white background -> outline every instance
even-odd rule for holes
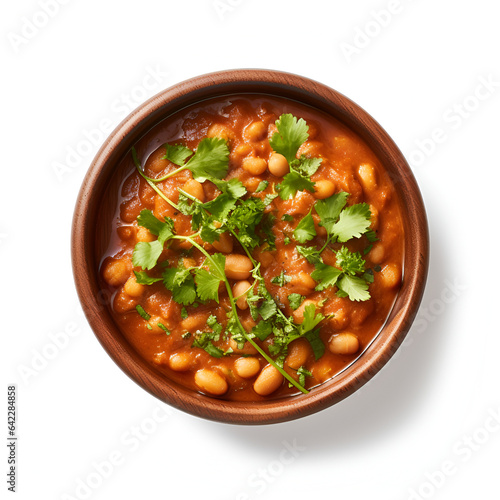
[[[326,498],[389,500],[499,498],[500,428],[498,294],[498,180],[500,132],[499,8],[492,0],[462,1],[398,0],[319,1],[221,0],[217,7],[212,0],[127,2],[88,0],[47,0],[51,16],[44,15],[40,1],[3,2],[1,21],[1,99],[2,175],[0,200],[2,344],[2,414],[6,420],[6,386],[13,382],[18,387],[18,499],[118,498],[213,499]],[[347,400],[323,412],[295,422],[263,427],[236,427],[204,421],[164,406],[128,379],[103,351],[80,312],[70,266],[70,227],[75,199],[86,171],[104,136],[97,128],[114,128],[134,107],[162,89],[204,72],[243,67],[271,68],[305,75],[335,88],[362,106],[382,124],[409,159],[423,194],[429,216],[432,255],[428,283],[419,318],[398,354],[371,382]],[[2,471],[6,472],[7,448],[2,445]],[[293,455],[286,451],[285,442],[300,449]],[[68,159],[70,149],[81,154]],[[430,144],[433,133],[441,143]],[[157,81],[145,77],[153,71]],[[419,153],[418,140],[427,153]]]

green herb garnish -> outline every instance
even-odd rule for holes
[[[147,321],[151,318],[151,315],[146,312],[142,306],[138,304],[137,306],[136,304],[136,309],[138,313],[141,317]]]

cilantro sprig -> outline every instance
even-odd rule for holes
[[[346,192],[339,192],[324,200],[318,200],[313,207],[320,218],[320,225],[326,229],[327,233],[326,242],[320,250],[313,246],[309,247],[300,245],[297,246],[297,251],[316,267],[310,276],[318,283],[316,290],[321,291],[334,286],[338,287],[338,296],[347,297],[353,301],[364,301],[370,298],[368,289],[374,275],[366,275],[365,262],[360,253],[350,251],[346,246],[342,246],[339,250],[331,249],[336,254],[336,266],[325,265],[320,254],[332,243],[344,243],[354,238],[359,238],[365,233],[370,241],[377,238],[369,228],[371,223],[371,214],[368,203],[361,203],[346,207],[348,195]],[[294,232],[295,239],[302,244],[313,239],[316,235],[311,212],[300,221]]]
[[[259,234],[259,228],[264,216],[266,202],[255,197],[241,198],[247,192],[239,180],[226,180],[211,178],[222,194],[205,204],[180,189],[178,205],[168,199],[157,185],[143,174],[135,148],[132,153],[136,168],[156,192],[182,213],[191,216],[194,234],[188,236],[176,234],[173,223],[170,219],[160,220],[149,210],[142,211],[137,220],[138,224],[148,229],[158,239],[152,242],[139,242],[134,249],[133,264],[137,267],[142,267],[144,271],[137,271],[136,278],[144,284],[150,285],[159,281],[144,272],[156,267],[165,245],[175,240],[188,242],[206,257],[202,266],[185,267],[182,262],[176,267],[166,267],[162,274],[163,285],[172,292],[172,299],[185,306],[209,300],[217,301],[220,282],[225,286],[231,309],[227,314],[226,330],[239,344],[249,342],[265,360],[277,368],[288,381],[303,393],[309,392],[283,369],[282,361],[276,360],[264,351],[254,340],[272,332],[286,331],[287,335],[294,332],[296,337],[309,333],[293,323],[292,319],[284,316],[267,290],[257,262],[252,257],[251,250],[262,243]],[[222,254],[209,254],[196,239],[200,237],[203,241],[214,242],[226,231],[230,232],[237,240],[251,260],[254,267],[252,273],[256,281],[248,295],[251,311],[265,320],[274,322],[272,328],[261,322],[253,332],[247,333],[239,318],[231,286],[224,272],[225,258]],[[215,347],[211,331],[204,335],[198,335],[192,345],[201,348],[215,357],[232,354]],[[166,153],[180,162],[187,152],[179,148]],[[286,352],[287,343],[283,343],[280,352]],[[181,338],[187,339],[192,335],[187,331]],[[251,294],[257,285],[257,294]],[[186,166],[193,160],[194,156],[184,165]]]
[[[308,132],[309,128],[306,122],[302,118],[298,119],[291,114],[282,114],[275,123],[277,130],[270,139],[269,142],[273,150],[278,153],[283,155],[287,160],[291,171],[285,175],[281,183],[276,186],[279,196],[284,200],[294,197],[297,191],[307,190],[314,193],[314,183],[310,178],[318,169],[321,165],[322,159],[318,158],[307,158],[303,155],[297,159],[297,154],[300,147],[307,140],[309,136]]]

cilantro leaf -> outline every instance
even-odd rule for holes
[[[299,382],[304,388],[305,386],[305,377],[311,377],[312,375],[313,374],[309,371],[303,366],[301,366],[297,371],[297,373],[299,377]]]
[[[218,294],[219,286],[221,280],[216,276],[215,276],[202,268],[196,270],[196,275],[197,293],[199,298],[203,301],[210,300],[214,300],[219,304],[219,298]]]
[[[316,308],[315,304],[309,304],[304,308],[303,321],[298,327],[300,335],[304,335],[308,332],[313,330],[325,317],[322,313],[316,314]]]
[[[191,305],[197,298],[194,279],[189,269],[188,269],[187,269],[182,266],[175,268],[168,268],[163,271],[163,282],[166,288],[172,292],[173,301],[183,305]]]
[[[327,265],[320,262],[315,265],[315,270],[311,274],[311,276],[318,284],[314,290],[320,291],[324,290],[329,287],[335,285],[342,274],[342,271],[332,266]]]
[[[298,308],[305,298],[305,297],[297,293],[293,293],[289,295],[288,296],[289,303],[291,310],[295,310]]]
[[[346,273],[353,276],[359,273],[365,273],[365,261],[359,252],[353,252],[349,251],[347,247],[343,246],[336,253],[336,264]]]
[[[379,240],[378,239],[378,238],[375,231],[373,230],[368,230],[365,234],[365,235],[369,242],[373,243]]]
[[[215,220],[222,221],[228,217],[229,213],[234,209],[237,200],[231,196],[227,193],[223,193],[216,198],[208,202],[201,205],[202,209],[203,208],[212,214]]]
[[[269,296],[270,297],[266,298],[258,309],[258,311],[262,319],[267,320],[271,318],[275,315],[276,315],[277,309],[276,303],[275,303],[273,299]]]
[[[229,150],[226,140],[214,137],[212,138],[205,138],[201,140],[195,153],[189,161],[184,166],[191,171],[194,179],[200,182],[204,182],[205,180],[220,179],[224,178],[227,174],[229,165]]]
[[[261,233],[265,236],[265,241],[267,245],[266,249],[270,251],[276,249],[275,240],[276,240],[276,236],[273,231],[274,222],[276,218],[273,214],[269,213],[265,213],[263,217],[262,221],[260,225],[260,229]]]
[[[338,281],[337,285],[339,289],[337,295],[341,297],[346,297],[348,296],[351,301],[364,301],[370,299],[370,294],[368,291],[368,284],[363,278],[355,276],[351,276],[344,274],[342,278]]]
[[[251,333],[260,340],[263,341],[272,333],[272,324],[268,322],[264,321],[260,321],[257,325],[252,328]]]
[[[294,170],[303,175],[309,177],[313,175],[319,168],[322,162],[322,158],[306,158],[303,154],[298,162],[296,166],[293,166]]]
[[[163,250],[164,243],[173,236],[174,221],[166,218],[164,223],[154,216],[150,210],[142,210],[137,219],[138,225],[146,228],[154,235],[158,236],[157,240],[150,242],[138,242],[134,249],[132,260],[134,267],[141,267],[148,270],[152,269],[156,264]]]
[[[147,285],[151,285],[156,282],[162,281],[162,278],[155,278],[151,277],[144,271],[134,271],[134,273],[136,280],[138,284]]]
[[[333,227],[337,221],[341,212],[347,201],[348,193],[342,191],[324,200],[318,200],[314,206],[316,211],[320,217],[321,221],[320,225],[324,227],[330,235],[333,231]]]
[[[294,238],[300,243],[304,243],[312,239],[316,236],[316,231],[314,225],[314,221],[312,215],[310,211],[299,223],[294,231]]]
[[[279,275],[272,278],[271,283],[279,285],[281,287],[288,283],[292,280],[292,277],[285,274],[284,270],[283,269]]]
[[[282,221],[292,222],[294,221],[294,217],[292,215],[288,214],[284,214],[281,218]]]
[[[255,193],[258,193],[263,191],[268,187],[269,183],[269,181],[261,181],[257,187],[257,188],[255,191]]]
[[[323,261],[322,260],[319,250],[312,246],[313,247],[307,247],[299,245],[297,245],[296,248],[297,252],[308,260],[309,263],[316,264]]]
[[[233,198],[236,199],[240,198],[245,195],[247,191],[244,185],[239,179],[233,178],[228,181],[215,179],[210,179],[217,187],[220,190],[224,193],[226,193]]]
[[[138,225],[143,227],[147,229],[154,235],[158,236],[159,241],[163,244],[167,240],[173,236],[174,221],[171,219],[167,219],[163,222],[159,219],[154,216],[151,210],[142,210],[137,218]]]
[[[165,144],[166,152],[165,156],[162,157],[162,159],[166,159],[175,164],[182,167],[185,163],[186,159],[190,157],[194,153],[190,149],[183,145],[179,144],[173,145]]]
[[[226,279],[224,271],[225,267],[225,255],[218,253],[211,255],[210,259],[206,259],[203,265],[209,267],[208,272],[205,268],[196,269],[196,274],[197,294],[202,301],[210,300],[214,300],[219,303],[218,293],[220,282]]]
[[[159,258],[163,250],[163,244],[158,240],[151,242],[138,242],[135,247],[133,252],[132,261],[134,267],[141,267],[147,270],[153,269],[156,265]]]
[[[268,194],[264,197],[263,202],[266,207],[271,204],[271,202],[279,195],[275,194]]]
[[[320,337],[320,329],[316,329],[306,333],[304,336],[308,341],[311,346],[316,361],[317,360],[322,357],[325,351],[325,346],[323,342]]]
[[[295,196],[297,191],[305,190],[309,190],[310,192],[314,192],[314,184],[311,180],[307,178],[295,171],[291,171],[291,172],[285,175],[281,183],[276,186],[276,189],[279,190],[279,195],[282,200],[287,200]]]
[[[211,356],[219,359],[225,355],[224,351],[214,345],[211,340],[203,334],[201,338],[197,339],[193,342],[192,347],[197,347],[202,349],[206,351]]]
[[[341,211],[339,219],[332,227],[332,232],[336,235],[339,242],[345,242],[353,238],[360,238],[367,230],[371,223],[371,214],[369,206],[367,203],[360,203],[348,207]]]
[[[269,142],[273,150],[285,156],[289,163],[296,159],[296,155],[299,148],[308,138],[308,127],[306,123],[302,118],[298,120],[291,114],[282,114],[275,123],[278,131],[271,138]]]
[[[209,271],[216,277],[220,280],[225,280],[225,273],[224,271],[226,258],[224,254],[219,253],[215,253],[210,256],[210,261],[208,258],[203,265],[209,266]]]

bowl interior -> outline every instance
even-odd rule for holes
[[[418,187],[411,171],[402,154],[389,136],[368,114],[347,98],[326,86],[305,78],[284,73],[258,70],[240,70],[202,76],[182,83],[157,95],[129,115],[113,132],[99,151],[88,172],[81,189],[75,210],[72,239],[73,267],[78,294],[88,320],[99,341],[114,360],[132,379],[153,395],[178,408],[198,416],[228,423],[259,424],[289,420],[310,414],[332,405],[348,396],[369,380],[392,356],[405,337],[417,312],[426,280],[428,260],[428,232],[424,207]],[[133,145],[156,124],[182,108],[212,97],[243,93],[266,94],[295,100],[329,114],[357,133],[369,146],[391,177],[399,196],[405,233],[404,278],[399,294],[383,329],[356,361],[332,379],[315,388],[309,394],[256,403],[239,403],[212,398],[190,390],[168,380],[142,359],[124,337],[114,322],[108,307],[111,298],[100,289],[98,278],[97,226],[105,231],[111,220],[105,216],[107,208],[115,205],[104,196],[113,176],[121,174],[115,170]]]

